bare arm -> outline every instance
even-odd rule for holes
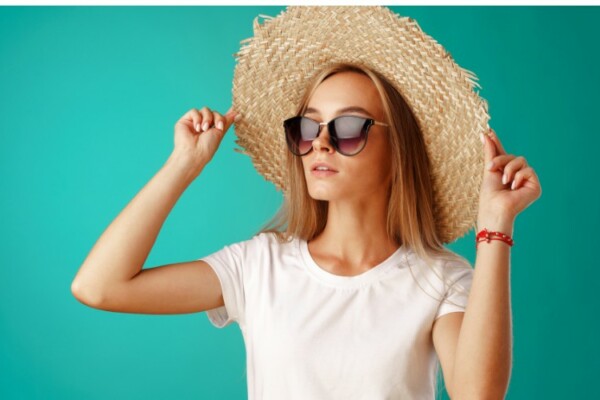
[[[510,301],[510,246],[501,241],[493,240],[488,243],[481,243],[478,247],[472,286],[467,308],[456,344],[454,365],[449,375],[453,392],[459,399],[477,398],[494,399],[504,399],[508,388],[512,366],[512,319]],[[514,224],[512,219],[480,217],[478,219],[478,230],[484,227],[505,233],[512,237]]]
[[[204,107],[201,114],[195,109],[189,110],[176,125],[175,150],[163,166],[121,212],[100,237],[84,261],[72,283],[72,292],[79,301],[93,307],[112,311],[146,313],[177,313],[201,311],[222,305],[221,289],[216,275],[209,265],[201,261],[171,264],[149,269],[142,268],[165,220],[177,201],[191,182],[198,176],[214,154],[224,134],[233,121],[234,112],[227,113],[224,117],[215,112],[214,122],[224,122],[224,130],[212,129],[199,133],[194,130],[196,123],[213,122],[213,113]]]
[[[508,390],[512,370],[513,350],[513,335],[510,278],[511,245],[499,240],[479,243],[471,289],[466,310],[463,317],[449,317],[439,323],[434,338],[436,349],[440,349],[440,360],[444,369],[444,379],[448,378],[452,392],[458,399],[504,399]],[[524,157],[508,154],[491,128],[489,133],[480,135],[484,146],[484,161],[485,167],[480,193],[480,203],[477,219],[477,232],[484,228],[513,236],[515,216],[540,197],[542,192],[540,183],[536,173],[527,163]],[[512,181],[511,190],[506,186]]]

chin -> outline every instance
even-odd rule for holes
[[[315,200],[328,201],[335,200],[339,197],[339,193],[333,193],[332,190],[320,188],[317,189],[313,188],[308,188],[308,193],[311,198]]]
[[[328,197],[324,196],[314,196],[309,194],[310,196],[313,200],[324,201],[329,201],[332,200]]]
[[[326,201],[337,200],[343,192],[341,186],[345,186],[345,183],[340,181],[335,182],[327,180],[323,180],[318,178],[312,177],[306,177],[307,192],[312,199]]]

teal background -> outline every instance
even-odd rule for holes
[[[71,295],[70,284],[81,264],[101,233],[165,162],[173,147],[173,125],[189,108],[207,106],[224,113],[230,106],[234,59],[240,41],[252,35],[252,19],[259,14],[277,15],[284,7],[16,7],[0,7],[0,155],[1,181],[0,399],[246,399],[245,351],[241,333],[236,323],[220,330],[211,325],[204,313],[177,315],[139,315],[108,312],[85,307]],[[598,336],[598,272],[596,227],[600,221],[597,157],[598,118],[600,11],[599,7],[464,7],[392,6],[395,12],[415,18],[423,30],[440,42],[461,66],[478,74],[482,97],[488,99],[492,125],[509,153],[524,156],[537,172],[544,190],[541,198],[517,217],[511,262],[511,289],[514,327],[514,365],[507,399],[600,398],[595,379],[600,370]],[[248,158],[234,151],[234,127],[227,134],[215,158],[179,200],[164,225],[144,267],[197,259],[229,244],[246,239],[274,214],[282,198],[272,185],[257,174]],[[475,263],[474,231],[448,246]]]

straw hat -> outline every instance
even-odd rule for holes
[[[322,68],[336,62],[349,62],[368,66],[384,76],[400,91],[412,109],[422,132],[430,161],[435,202],[434,211],[439,237],[445,243],[452,242],[475,227],[483,172],[484,153],[479,134],[489,131],[487,104],[473,89],[477,76],[456,64],[449,53],[431,37],[424,33],[414,19],[399,16],[386,7],[378,6],[289,6],[276,17],[260,15],[254,19],[254,36],[241,41],[242,46],[234,56],[236,60],[233,83],[233,108],[242,115],[235,127],[237,151],[249,156],[258,172],[286,193],[287,176],[284,166],[287,151],[282,122],[293,115],[309,80]],[[258,23],[259,16],[264,18],[263,24]]]

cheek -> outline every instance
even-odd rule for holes
[[[390,145],[385,141],[374,140],[374,141],[368,144],[372,145],[369,151],[365,152],[365,156],[362,164],[367,164],[371,170],[381,172],[386,172],[390,169],[391,165],[391,154]]]
[[[376,143],[378,146],[372,146],[369,150],[371,151],[365,151],[364,157],[361,157],[359,161],[352,166],[358,176],[359,175],[366,181],[376,184],[387,181],[391,170],[391,159],[388,148],[384,148],[384,143]]]
[[[388,168],[384,164],[384,160],[373,157],[365,157],[358,162],[352,163],[347,163],[344,169],[344,179],[351,183],[354,188],[371,188],[379,186],[385,181]]]

